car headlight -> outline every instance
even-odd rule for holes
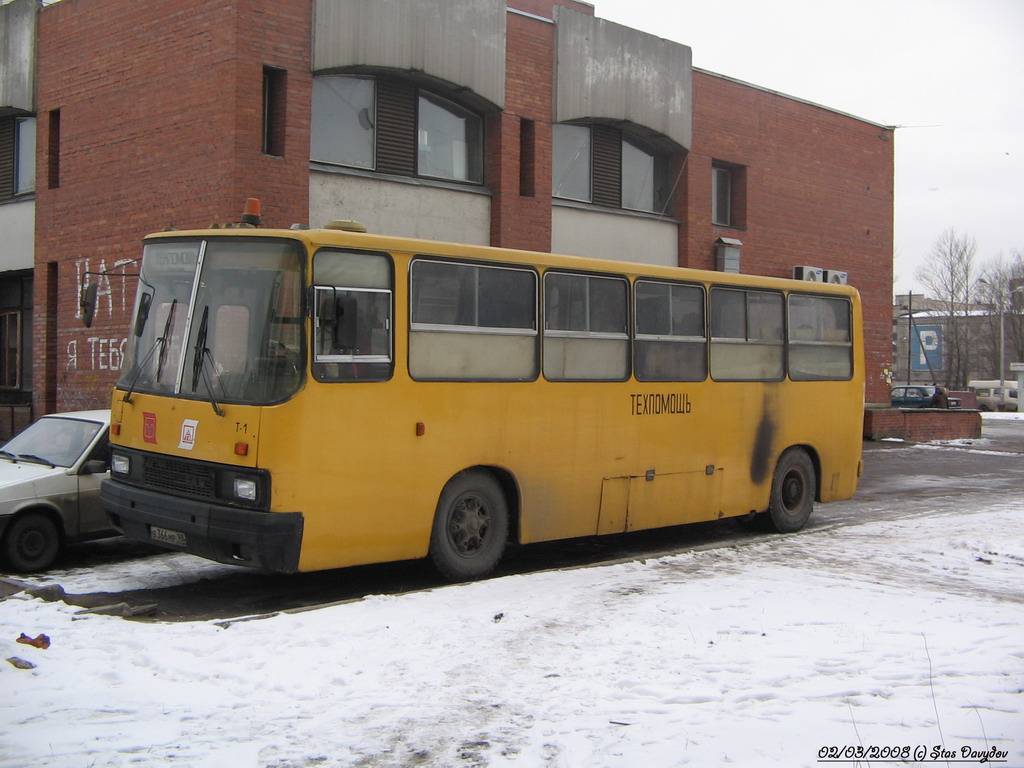
[[[116,474],[128,474],[130,467],[129,457],[125,455],[115,453],[112,455],[111,462],[111,471]]]
[[[238,477],[234,479],[234,494],[239,499],[253,502],[257,501],[258,491],[258,485],[255,480],[247,478]]]

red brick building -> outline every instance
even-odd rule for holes
[[[893,220],[893,132],[883,126],[693,67],[690,48],[602,20],[599,7],[572,0],[347,0],[65,0],[40,8],[35,0],[16,0],[0,7],[0,24],[31,51],[0,71],[28,76],[29,92],[11,74],[0,86],[0,226],[30,216],[35,224],[27,264],[24,239],[0,243],[0,290],[32,275],[32,295],[16,309],[25,329],[16,375],[10,355],[4,358],[7,403],[31,393],[34,413],[104,406],[118,373],[134,290],[133,266],[144,234],[170,226],[184,228],[237,219],[246,197],[261,198],[266,226],[320,225],[333,218],[357,218],[379,232],[687,266],[787,277],[806,264],[846,274],[864,298],[869,403],[888,400],[882,370],[892,365],[890,311]],[[35,185],[19,187],[2,158],[17,156],[16,128],[35,118]],[[86,329],[79,318],[78,293],[88,273],[101,273],[97,321]],[[739,263],[721,261],[723,238],[739,253]]]

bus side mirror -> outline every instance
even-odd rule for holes
[[[357,303],[354,297],[348,296],[339,296],[335,302],[336,321],[334,327],[334,343],[336,348],[352,351],[356,346],[357,314]]]
[[[152,294],[147,293],[143,293],[140,297],[137,315],[135,320],[134,333],[135,337],[141,337],[143,333],[148,317],[152,301]]]
[[[94,318],[96,306],[98,287],[98,283],[94,281],[88,283],[82,287],[80,294],[80,310],[84,325],[87,328],[91,327]]]

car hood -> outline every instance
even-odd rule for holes
[[[20,461],[16,463],[6,459],[0,459],[0,501],[9,501],[37,494],[35,490],[41,482],[46,486],[45,480],[66,475],[67,468],[63,467],[52,468],[47,465],[29,462]]]

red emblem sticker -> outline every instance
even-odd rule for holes
[[[157,427],[157,419],[155,413],[147,412],[143,412],[143,438],[146,443],[157,443],[156,431]]]

